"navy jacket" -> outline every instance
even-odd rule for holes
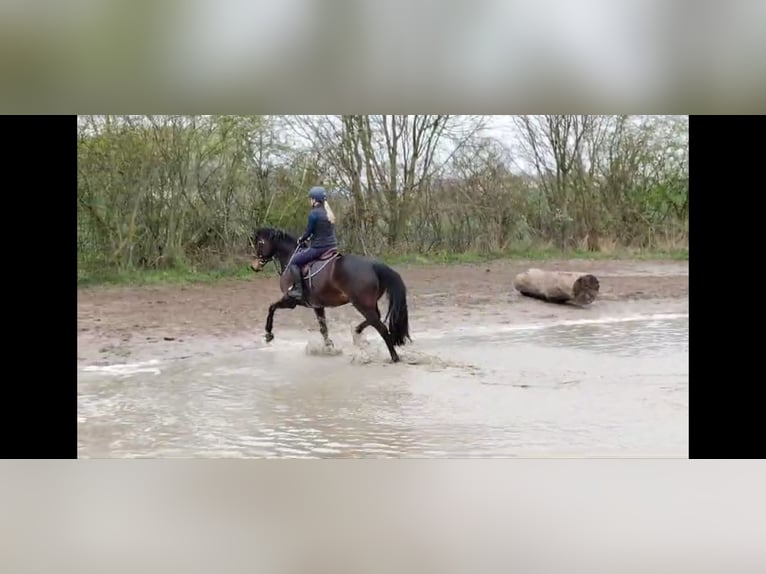
[[[334,230],[334,225],[330,222],[324,207],[314,207],[309,214],[308,219],[307,231],[300,237],[301,241],[311,238],[311,247],[322,249],[337,248],[337,241]]]

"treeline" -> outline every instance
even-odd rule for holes
[[[349,116],[83,116],[78,119],[78,246],[80,268],[154,268],[193,264],[211,267],[249,252],[248,236],[256,225],[268,224],[302,232],[308,210],[306,192],[312,185],[325,184],[338,219],[338,233],[343,249],[378,255],[409,252],[491,252],[541,244],[598,251],[618,246],[653,249],[686,245],[688,225],[688,119],[684,116],[516,116],[511,119],[512,138],[490,137],[486,127],[491,117],[434,115]]]

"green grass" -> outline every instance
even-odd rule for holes
[[[418,265],[441,264],[465,264],[478,263],[506,259],[547,261],[545,260],[656,260],[688,260],[688,249],[683,248],[666,250],[617,250],[610,252],[591,252],[583,250],[562,250],[540,247],[527,249],[513,249],[502,252],[486,253],[471,252],[455,253],[405,254],[382,258],[392,264],[409,264]]]
[[[97,269],[78,269],[78,287],[87,287],[105,285],[156,285],[202,283],[219,281],[225,279],[249,279],[254,273],[248,265],[232,265],[213,269],[198,269],[187,267],[160,270],[150,269],[133,269],[123,270]],[[276,275],[273,269],[265,269],[262,273],[270,275]]]
[[[470,264],[506,259],[543,261],[550,260],[588,259],[593,260],[619,259],[630,260],[688,260],[688,248],[661,250],[615,250],[611,252],[592,252],[577,250],[565,251],[544,247],[525,249],[512,249],[508,251],[484,254],[475,252],[453,253],[401,254],[388,256],[382,255],[381,259],[392,265],[425,265]],[[126,285],[131,286],[206,283],[222,280],[247,280],[255,275],[247,263],[232,263],[211,269],[202,269],[189,266],[163,270],[145,269],[116,270],[100,268],[78,267],[78,287],[88,287],[106,285]],[[274,264],[270,264],[259,274],[272,277],[276,275]]]

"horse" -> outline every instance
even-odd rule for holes
[[[271,261],[279,264],[279,284],[283,297],[269,306],[264,339],[268,344],[275,338],[272,331],[275,311],[279,309],[293,309],[299,306],[313,309],[317,318],[324,343],[327,347],[333,347],[326,324],[325,309],[343,306],[350,303],[365,319],[353,330],[359,335],[368,326],[374,327],[383,339],[394,363],[401,361],[394,347],[403,347],[410,338],[406,286],[399,273],[384,263],[372,258],[354,254],[344,254],[335,248],[302,269],[304,298],[299,300],[286,295],[293,283],[290,274],[285,271],[298,250],[297,239],[281,229],[270,227],[260,227],[253,232],[252,240],[256,248],[256,255],[251,264],[252,271],[258,272]],[[382,320],[378,302],[387,292],[389,306],[385,319],[387,327]]]

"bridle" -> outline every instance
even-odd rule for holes
[[[260,268],[264,267],[273,260],[277,268],[277,261],[274,260],[274,256],[273,252],[269,257],[264,258],[262,254],[262,246],[265,240],[261,239],[257,239],[257,243],[255,247],[256,255]],[[279,272],[281,276],[281,271],[279,271]]]
[[[279,259],[275,259],[276,249],[272,249],[272,254],[265,258],[262,256],[262,246],[265,241],[262,239],[257,240],[256,255],[261,268],[273,261],[279,275],[283,274],[285,268],[289,266],[298,251],[298,245],[293,251],[285,267],[283,267]]]

